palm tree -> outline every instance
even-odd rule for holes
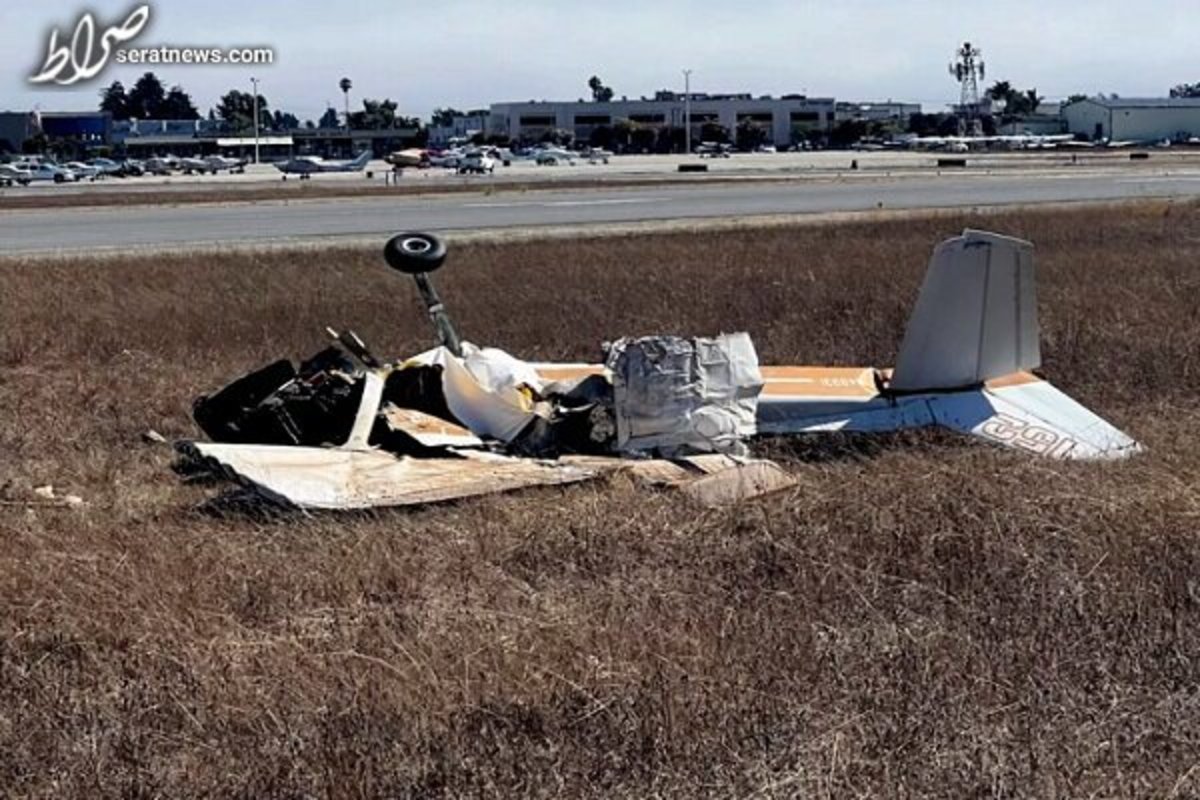
[[[1036,88],[1026,90],[1025,96],[1026,94],[1027,113],[1032,114],[1036,113],[1037,109],[1045,98],[1038,95]]]
[[[1011,97],[1014,91],[1009,81],[996,81],[990,88],[986,90],[985,95],[995,101],[1008,101]]]
[[[345,111],[346,115],[345,120],[346,129],[350,130],[350,123],[349,100],[348,98],[349,92],[352,87],[352,83],[350,79],[344,76],[339,83],[339,88],[343,91],[345,100]]]

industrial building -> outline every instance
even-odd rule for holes
[[[887,100],[888,101],[850,102],[839,101],[835,105],[835,117],[837,122],[854,121],[861,121],[883,123],[892,123],[906,127],[912,115],[921,113],[923,107],[918,103],[910,103]]]
[[[81,153],[93,148],[107,144],[110,138],[113,123],[111,114],[104,112],[53,112],[24,111],[20,112],[0,112],[0,152],[22,152],[27,142],[41,135],[61,147],[65,147]]]
[[[37,135],[40,130],[35,112],[24,111],[12,112],[0,112],[0,153],[21,153],[25,142]]]
[[[1200,98],[1097,98],[1084,99],[1064,105],[1061,112],[1069,132],[1096,141],[1159,141],[1164,140],[1183,141],[1200,136]]]
[[[111,138],[114,148],[133,157],[160,155],[192,156],[217,154],[239,157],[252,156],[256,139],[250,134],[232,135],[221,121],[201,120],[133,120],[114,124]],[[301,127],[282,131],[262,130],[258,138],[260,158],[266,160],[284,159],[298,154],[314,154],[326,157],[351,157],[368,148],[377,156],[411,145],[419,140],[420,131],[415,128],[370,129],[320,128]]]
[[[603,101],[540,101],[496,103],[491,106],[488,121],[488,134],[531,143],[556,130],[571,133],[576,140],[588,141],[598,129],[626,124],[657,129],[684,128],[689,105],[693,141],[699,141],[707,126],[718,125],[732,136],[740,125],[750,124],[763,129],[768,142],[782,147],[792,144],[815,132],[828,132],[835,122],[835,102],[833,98],[813,98],[797,95],[755,97],[749,94],[723,95],[692,93],[688,102],[683,93],[660,91],[652,98]]]

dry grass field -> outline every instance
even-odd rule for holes
[[[466,245],[454,250],[438,284],[466,336],[533,358],[594,358],[600,340],[623,334],[749,329],[765,362],[890,364],[933,243],[971,224],[1030,238],[1037,245],[1046,373],[1062,388],[1145,443],[1146,455],[1108,465],[1038,461],[944,435],[913,434],[870,443],[766,442],[762,448],[799,477],[796,489],[728,510],[703,510],[619,480],[407,511],[283,520],[211,517],[193,509],[210,491],[177,483],[167,448],[140,442],[146,428],[188,437],[190,399],[279,354],[306,355],[321,344],[323,325],[352,326],[380,352],[402,354],[431,342],[411,286],[365,250],[0,262],[0,795],[44,797],[971,797],[1197,796],[1200,780],[1200,204],[1177,203],[606,239]],[[31,487],[47,483],[87,500],[81,509],[25,506]]]

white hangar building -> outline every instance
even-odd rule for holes
[[[1063,106],[1061,113],[1070,133],[1085,136],[1092,140],[1137,141],[1164,140],[1183,141],[1200,136],[1200,98],[1087,98]]]

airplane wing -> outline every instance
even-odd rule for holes
[[[196,442],[183,442],[176,446],[192,468],[237,483],[278,504],[291,507],[346,510],[426,504],[538,486],[562,485],[591,479],[601,474],[598,470],[580,465],[539,461],[463,451],[463,458],[424,458],[400,457],[378,450]]]

